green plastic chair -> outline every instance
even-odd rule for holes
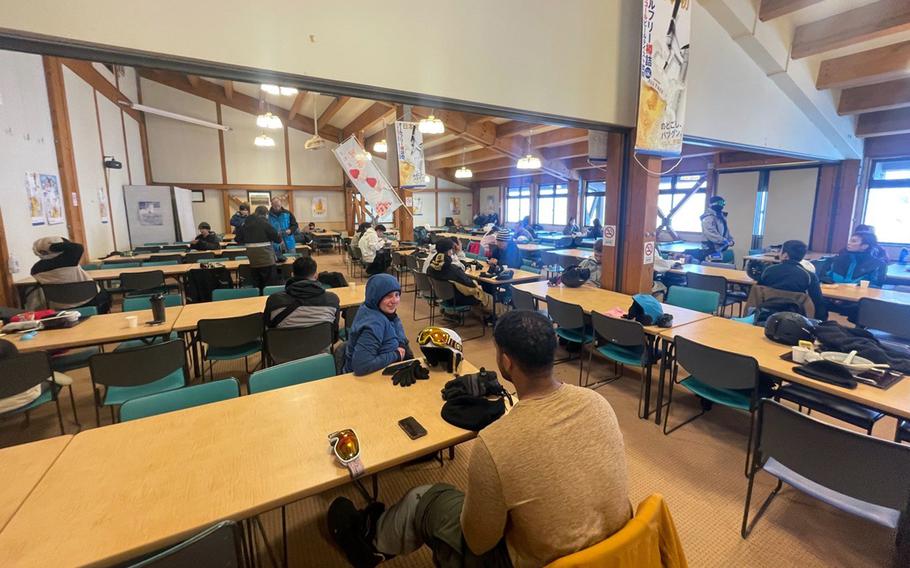
[[[154,262],[147,261],[142,263],[143,267],[160,266],[177,265],[179,263],[175,260],[171,261],[152,261]]]
[[[212,301],[220,301],[259,296],[259,290],[256,288],[221,288],[212,291]]]
[[[273,286],[268,286],[264,287],[262,296],[269,296],[273,294],[285,291],[285,285],[275,285]]]
[[[74,311],[78,312],[82,316],[93,316],[98,314],[97,307],[93,306],[82,306],[84,307],[68,308],[68,311]]]
[[[81,265],[81,268],[86,271],[89,271],[96,270],[100,269],[102,265],[99,263],[91,263],[87,264]]]
[[[714,314],[718,308],[720,300],[720,296],[717,292],[678,286],[671,286],[668,291],[665,303],[672,305],[710,314]]]
[[[240,396],[238,379],[231,377],[224,379],[200,384],[128,400],[121,406],[120,415],[122,422],[166,413],[238,397]]]
[[[151,242],[149,243],[144,243],[143,247],[144,246],[162,246],[172,244],[168,242]]]
[[[293,361],[254,372],[249,379],[249,392],[252,394],[317,380],[336,375],[334,356],[330,354],[321,354]]]
[[[641,323],[636,321],[610,317],[596,312],[591,312],[591,319],[595,337],[595,348],[598,353],[620,367],[615,370],[615,375],[596,382],[601,384],[622,378],[622,366],[639,367],[642,372],[639,403],[639,418],[646,418],[644,412],[645,404],[650,398],[650,390],[652,379],[652,367],[657,358],[649,343]],[[589,380],[594,349],[589,351],[588,369],[583,386],[592,386]]]
[[[141,266],[141,262],[124,262],[122,263],[115,263],[103,264],[102,267],[104,269],[116,269],[137,268]]]
[[[62,353],[55,355],[51,358],[51,362],[53,370],[62,373],[87,366],[89,358],[101,350],[96,346],[86,348],[66,350]],[[96,306],[82,306],[84,307],[68,308],[68,311],[77,311],[83,316],[91,316],[99,314]]]

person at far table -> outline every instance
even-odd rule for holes
[[[479,242],[480,246],[480,254],[486,256],[490,256],[495,248],[498,232],[499,234],[500,229],[497,225],[493,224],[484,234]]]
[[[867,279],[871,286],[879,287],[884,283],[887,270],[887,263],[883,260],[874,256],[875,250],[879,247],[877,239],[873,233],[865,232],[856,232],[849,238],[846,248],[826,263],[825,272],[820,276],[821,282],[855,284]]]
[[[592,256],[581,261],[578,266],[581,269],[588,269],[591,275],[585,285],[601,288],[601,282],[602,266],[601,268],[603,249],[603,239],[597,239],[593,246],[593,252]]]
[[[281,199],[274,196],[271,200],[271,207],[268,212],[268,220],[281,237],[281,245],[285,252],[294,252],[296,244],[294,236],[298,229],[298,224],[294,215],[288,210],[281,205]]]
[[[351,564],[358,567],[373,566],[392,557],[413,552],[425,544],[432,549],[435,566],[539,567],[602,541],[624,527],[632,515],[623,438],[615,413],[606,398],[591,390],[560,382],[552,373],[557,340],[550,319],[533,311],[515,310],[502,315],[493,333],[499,374],[514,386],[518,400],[509,412],[479,432],[470,454],[464,492],[446,483],[416,486],[389,509],[376,501],[360,511],[344,496],[334,500],[327,511],[328,530]]]
[[[514,237],[517,242],[524,242],[536,240],[536,234],[531,224],[529,216],[525,216],[517,225]]]
[[[365,233],[371,226],[371,223],[364,222],[359,224],[357,229],[354,234],[351,241],[351,245],[355,247],[359,247],[359,242],[362,237]]]
[[[783,291],[806,293],[814,304],[814,318],[826,321],[828,315],[825,300],[822,294],[818,278],[815,273],[808,270],[801,264],[807,251],[807,245],[799,240],[790,240],[783,243],[780,254],[780,263],[768,266],[762,273],[758,281],[760,285]]]
[[[365,291],[365,302],[358,310],[350,331],[350,338],[345,347],[343,372],[364,375],[380,370],[394,363],[413,358],[411,350],[401,321],[397,313],[401,293],[400,284],[396,278],[388,274],[377,274],[368,279]]]
[[[452,229],[456,232],[464,232],[465,227],[464,226],[460,218],[461,217],[455,217],[453,220],[453,224]]]
[[[585,238],[589,238],[598,239],[603,237],[603,231],[601,222],[599,219],[595,218],[591,227],[589,228]]]
[[[340,304],[338,297],[333,293],[325,289],[316,279],[317,263],[311,256],[297,258],[293,263],[292,276],[285,285],[285,291],[273,294],[268,297],[264,311],[265,323],[266,328],[302,328],[309,327],[322,323],[330,323],[333,327],[333,338],[337,329]]]
[[[31,274],[39,284],[46,285],[93,281],[92,279],[79,264],[84,252],[84,246],[59,236],[38,238],[33,244],[33,253],[40,259],[31,267]],[[61,310],[80,306],[95,306],[100,314],[109,313],[112,301],[110,294],[96,285],[96,296],[86,302],[71,304],[59,304],[47,305],[49,309]],[[44,307],[46,303],[39,289],[35,289],[26,299],[26,308],[32,310]]]
[[[210,224],[207,222],[202,222],[198,225],[199,233],[191,242],[190,247],[191,249],[199,251],[208,251],[220,249],[220,239],[216,233],[212,232]]]
[[[436,242],[436,253],[443,252],[449,248],[452,250],[452,265],[462,270],[466,270],[466,262],[468,259],[462,249],[461,244],[459,239],[449,239],[443,238]],[[427,272],[435,256],[434,254],[430,254],[424,261],[422,268],[423,274]],[[445,243],[441,248],[439,243]]]
[[[359,245],[362,255],[363,261],[367,266],[367,274],[371,275],[385,272],[388,268],[391,262],[391,255],[389,251],[384,250],[389,244],[385,237],[386,229],[385,225],[379,224],[374,228],[371,226],[365,231],[359,241]]]
[[[570,217],[568,222],[561,233],[566,236],[573,236],[581,231],[576,222],[576,217]]]
[[[709,254],[716,255],[721,254],[734,245],[734,241],[730,232],[727,219],[727,213],[723,210],[726,204],[725,200],[719,196],[714,196],[709,201],[709,210],[700,217],[701,222],[703,243],[707,246]]]
[[[887,251],[877,243],[870,251],[871,255],[875,258],[882,260],[887,264],[889,261]],[[874,225],[860,224],[855,227],[853,233],[871,233],[872,235],[876,235],[875,231]],[[877,236],[876,236],[876,243],[878,242]]]
[[[271,224],[268,219],[269,211],[265,206],[258,206],[252,215],[248,217],[235,236],[236,243],[246,245],[246,255],[249,259],[254,287],[258,288],[261,294],[264,287],[277,280],[276,255],[275,249],[281,241],[279,233]]]
[[[489,261],[491,265],[496,266],[509,267],[513,269],[521,268],[522,262],[521,252],[518,248],[517,244],[511,239],[511,235],[508,229],[502,229],[497,234],[494,248]]]
[[[492,312],[493,298],[486,292],[472,279],[468,276],[460,262],[457,266],[453,261],[454,247],[452,240],[448,239],[442,239],[436,245],[437,253],[432,256],[427,271],[427,275],[434,280],[446,281],[452,284],[455,292],[454,305],[461,306],[480,304],[485,312]]]
[[[231,216],[230,225],[233,229],[233,232],[236,234],[238,228],[239,228],[243,225],[250,213],[250,208],[249,204],[244,202],[240,204],[238,211]]]

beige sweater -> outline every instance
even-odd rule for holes
[[[468,483],[461,521],[466,542],[474,553],[480,554],[492,548],[505,535],[511,559],[516,567],[541,566],[555,559],[595,544],[620,529],[631,517],[626,463],[622,436],[612,407],[602,396],[591,390],[565,384],[545,398],[521,400],[508,414],[480,432],[473,449],[468,471]]]

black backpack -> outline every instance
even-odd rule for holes
[[[332,271],[334,272],[323,271],[318,274],[317,281],[331,288],[346,287],[348,284],[344,276],[339,272]]]
[[[781,298],[770,298],[757,307],[755,314],[754,325],[764,327],[768,318],[777,313],[786,312],[792,312],[806,317],[806,313],[801,305],[792,301]]]
[[[499,418],[505,413],[505,399],[509,399],[509,405],[513,405],[512,397],[499,382],[496,373],[482,368],[478,373],[458,376],[454,379],[447,382],[442,390],[442,398],[446,401],[441,410],[441,417],[452,425],[469,430],[479,431]]]
[[[212,301],[212,290],[220,288],[232,288],[233,284],[230,273],[226,267],[215,267],[213,268],[200,268],[192,269],[187,272],[185,293],[188,303],[208,302]]]

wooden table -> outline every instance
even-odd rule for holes
[[[752,285],[756,283],[745,271],[741,270],[725,268],[721,268],[704,265],[692,264],[684,264],[678,268],[671,268],[669,272],[683,275],[689,272],[712,276],[720,276],[727,279],[728,283],[744,285]]]
[[[440,417],[442,387],[454,375],[432,370],[430,378],[405,389],[392,385],[390,377],[376,373],[362,377],[344,375],[82,432],[75,437],[0,534],[0,558],[5,566],[21,568],[56,566],[110,565],[167,546],[225,519],[241,520],[350,482],[350,477],[329,452],[327,435],[342,428],[354,428],[361,442],[362,460],[367,474],[373,474],[474,438],[475,434],[448,424]],[[427,429],[428,435],[411,441],[396,423],[410,414]],[[460,372],[476,372],[474,367],[465,361]],[[55,538],[51,527],[66,531]]]
[[[657,245],[658,250],[666,253],[670,252],[677,253],[682,253],[689,250],[694,250],[701,249],[702,243],[698,242],[663,242],[665,243],[658,242]]]
[[[541,274],[523,270],[508,268],[514,273],[512,277],[506,280],[498,280],[494,277],[486,277],[480,276],[486,269],[469,268],[465,273],[473,279],[483,283],[499,286],[517,284],[525,282],[531,282],[540,280]]]
[[[443,238],[460,239],[464,239],[472,241],[479,241],[483,238],[482,235],[473,235],[465,233],[452,233],[448,232],[446,233],[439,233],[438,236]]]
[[[793,371],[794,364],[779,357],[790,351],[791,347],[773,342],[765,337],[763,328],[719,317],[711,317],[677,328],[660,331],[661,338],[671,341],[679,335],[711,347],[754,357],[761,370],[781,380],[804,385],[829,394],[874,408],[895,417],[910,418],[910,379],[904,378],[886,390],[859,383],[856,389],[847,389],[799,375]]]
[[[518,249],[524,252],[537,253],[545,251],[549,251],[553,249],[553,247],[534,243],[524,243],[517,245]]]
[[[91,262],[96,263],[101,263],[105,261],[112,262],[138,262],[155,261],[156,257],[165,256],[170,256],[177,254],[182,257],[195,254],[213,253],[217,257],[222,256],[225,251],[232,252],[246,252],[246,246],[231,246],[231,247],[208,251],[189,251],[183,252],[179,251],[169,252],[164,251],[156,253],[146,253],[131,255],[133,256],[117,255],[111,256],[104,259],[96,259]],[[294,250],[299,251],[312,249],[308,245],[302,244],[297,244]]]
[[[34,442],[0,449],[0,478],[3,482],[0,486],[0,533],[6,525],[73,438],[71,434],[55,437]]]
[[[590,249],[580,249],[574,248],[572,249],[561,249],[546,251],[544,257],[548,263],[558,264],[566,268],[578,264],[582,261],[593,256],[594,252]]]
[[[910,284],[910,265],[906,264],[891,263],[887,268],[886,281],[890,283],[907,285]]]
[[[170,334],[184,307],[166,307],[166,322],[155,325],[146,325],[152,318],[152,309],[126,312],[120,312],[91,316],[74,327],[39,331],[32,340],[22,340],[22,334],[9,335],[3,338],[13,342],[21,353],[42,350],[49,351],[68,348],[107,344],[145,337]],[[126,320],[126,316],[137,316],[139,325],[135,328],[128,328]]]

